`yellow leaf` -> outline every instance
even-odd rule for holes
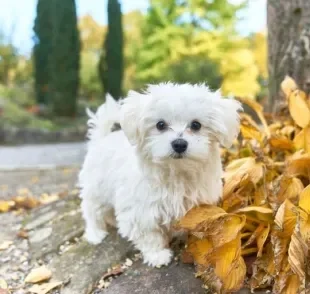
[[[256,240],[258,235],[264,230],[264,224],[259,224],[259,225],[253,232],[247,233],[242,234],[242,238],[248,237],[246,236],[249,235],[249,237],[247,241],[242,245],[242,249],[243,249],[250,245]]]
[[[265,132],[268,137],[270,136],[270,132],[268,126],[268,125],[263,114],[263,106],[255,101],[254,99],[244,98],[242,98],[238,97],[237,99],[242,103],[243,103],[247,105],[254,110],[261,121],[262,124]]]
[[[37,283],[45,281],[51,278],[52,274],[52,273],[46,266],[42,266],[31,270],[31,272],[26,276],[25,281],[27,283]]]
[[[310,185],[306,186],[302,192],[301,191],[299,202],[299,207],[303,209],[308,214],[310,214]]]
[[[242,287],[245,280],[246,272],[246,265],[242,257],[240,256],[238,260],[234,264],[233,268],[231,269],[230,273],[225,279],[223,282],[223,289],[230,292],[231,291],[238,291]]]
[[[249,206],[242,208],[237,211],[238,213],[243,212],[257,212],[267,214],[272,214],[273,212],[273,210],[269,208],[257,206]]]
[[[298,88],[296,83],[295,82],[291,77],[287,76],[286,76],[284,80],[281,84],[281,88],[287,98],[291,95],[290,94]]]
[[[198,225],[202,222],[205,221],[211,217],[218,216],[222,215],[227,213],[223,210],[223,209],[216,206],[207,205],[203,205],[203,206],[193,208],[188,212],[186,214],[180,221],[178,225],[180,227],[184,229],[191,230],[195,230]]]
[[[303,149],[304,147],[305,138],[305,134],[304,130],[309,128],[305,127],[307,128],[303,129],[295,135],[294,140],[293,139],[294,146],[296,149],[297,150]]]
[[[235,238],[219,247],[215,248],[212,245],[207,239],[199,240],[194,241],[196,248],[190,244],[192,252],[204,267],[205,268],[201,268],[201,275],[210,286],[216,284],[215,288],[221,289],[224,291],[232,291],[240,289],[244,281],[246,272],[246,267],[243,258],[240,256],[241,252],[241,245],[240,232]],[[203,252],[205,252],[205,257],[203,256]],[[218,283],[218,279],[220,280],[220,284]]]
[[[244,139],[254,139],[260,142],[262,141],[263,137],[261,130],[255,128],[254,126],[250,125],[241,124],[240,126],[240,130],[242,135]]]
[[[237,211],[239,213],[245,213],[248,220],[253,220],[256,222],[264,222],[273,223],[273,211],[271,208],[258,206],[248,206],[243,208],[242,208]]]
[[[300,280],[297,275],[291,275],[287,278],[286,283],[286,285],[283,291],[283,293],[290,294],[294,294],[298,293],[299,288],[301,284],[300,281]]]
[[[226,211],[229,213],[235,211],[236,208],[244,206],[243,205],[244,201],[245,201],[243,197],[239,197],[239,196],[235,194],[231,194],[230,197],[225,197],[227,198],[223,199],[221,207]]]
[[[238,170],[240,167],[250,162],[250,164],[253,164],[253,158],[251,157],[246,157],[244,158],[236,159],[232,161],[226,166],[225,171],[225,177],[227,177]]]
[[[13,204],[14,206],[14,202],[10,201],[4,201],[0,200],[0,212],[8,212],[12,206]]]
[[[259,206],[265,204],[267,200],[266,197],[267,197],[266,193],[265,188],[263,185],[259,187],[255,190],[254,195],[254,203],[252,203],[256,206]]]
[[[256,163],[255,159],[249,156],[243,163],[242,165],[238,167],[235,171],[228,169],[228,172],[225,172],[224,175],[225,183],[223,191],[223,197],[224,199],[232,193],[236,189],[244,185],[250,181],[254,184],[257,184],[262,178],[264,174],[264,165],[261,163]]]
[[[310,126],[307,126],[304,130],[304,148],[305,152],[310,153]]]
[[[13,243],[12,241],[3,241],[0,245],[0,251],[8,249]]]
[[[48,195],[50,194],[42,194],[40,198],[40,203],[43,204],[48,204],[56,201],[59,200],[59,196],[58,194],[54,194]]]
[[[233,176],[227,180],[225,180],[225,183],[223,189],[223,200],[225,200],[229,197],[230,197],[233,192],[234,192],[239,188],[247,185],[250,181],[249,175],[246,173],[241,173],[241,172]]]
[[[277,197],[280,203],[281,203],[286,199],[294,199],[298,197],[301,192],[304,188],[302,181],[300,179],[296,178],[287,177],[283,177],[281,180],[280,185],[280,189],[278,193],[277,192]]]
[[[19,208],[31,209],[37,207],[40,203],[36,198],[29,196],[18,196],[14,198],[13,199],[14,203],[15,201],[15,205],[18,209]]]
[[[298,228],[297,225],[291,238],[291,240],[288,252],[288,261],[290,265],[292,270],[300,279],[302,282],[305,278],[306,262],[308,250],[308,247],[306,243],[303,239]]]
[[[294,145],[297,150],[303,149],[305,152],[310,153],[310,127],[308,126],[307,126],[298,133],[295,137],[293,143],[294,141]]]
[[[301,95],[299,90],[295,90],[289,97],[289,109],[291,116],[295,122],[299,127],[304,128],[309,125],[310,121],[310,111],[307,103]]]
[[[190,232],[196,236],[202,236],[209,239],[212,243],[212,247],[216,248],[235,239],[244,226],[245,225],[246,217],[242,215],[223,213],[219,213],[215,214],[205,215],[203,221],[199,220],[199,223],[196,223],[193,227],[186,224],[185,228],[181,225],[181,227],[186,229],[192,228]]]
[[[240,233],[237,238],[223,245],[219,248],[216,249],[212,254],[212,260],[215,264],[215,274],[223,281],[225,280],[230,273],[234,264],[239,258],[241,254],[241,248]]]
[[[212,242],[207,239],[200,239],[194,236],[190,236],[188,241],[188,245],[186,251],[190,253],[193,257],[196,264],[207,265],[208,265],[206,256],[211,252],[212,248]]]
[[[8,286],[6,281],[2,278],[0,278],[0,289],[8,289]]]
[[[212,240],[213,246],[214,248],[218,247],[235,239],[244,227],[247,218],[243,215],[231,214],[227,214],[222,216],[221,216],[208,227],[207,223],[203,224],[208,229],[204,232],[209,235]]]
[[[258,251],[257,256],[260,257],[262,256],[262,252],[263,252],[264,245],[269,235],[270,231],[270,226],[269,222],[266,228],[265,228],[258,234],[257,239],[257,243]]]
[[[297,216],[295,211],[296,207],[287,199],[281,205],[278,210],[275,217],[275,223],[278,227],[279,231],[277,233],[283,237],[290,237],[292,234],[294,230],[296,222]]]
[[[246,215],[247,220],[262,223],[273,223],[274,216],[273,215],[273,211],[272,209],[268,207],[252,206],[248,206],[243,208],[242,208],[237,211],[239,213],[245,213]]]
[[[309,178],[310,178],[310,156],[306,154],[307,155],[300,155],[293,158],[287,162],[286,173],[287,176],[295,177],[299,176],[303,176]]]
[[[292,141],[285,137],[281,137],[277,136],[279,137],[272,137],[269,139],[269,143],[272,148],[276,150],[293,151],[294,149],[294,144]]]
[[[284,125],[280,122],[275,122],[271,124],[267,127],[269,128],[270,132],[275,133],[280,130],[281,130],[281,129],[283,126]]]
[[[62,282],[56,281],[52,281],[54,282],[45,283],[38,285],[33,285],[29,290],[29,292],[39,294],[45,294],[54,289],[62,284]]]
[[[292,136],[295,131],[295,127],[291,125],[287,125],[283,127],[280,131],[280,133],[281,135],[286,137],[289,138]]]
[[[300,213],[300,221],[299,219],[300,225],[300,232],[304,241],[306,242],[307,246],[309,246],[310,248],[310,219],[309,214],[307,214],[302,211]]]

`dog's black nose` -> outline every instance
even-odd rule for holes
[[[185,152],[188,146],[188,142],[183,139],[175,139],[177,140],[172,141],[171,146],[172,144],[172,147],[175,152],[180,154]]]

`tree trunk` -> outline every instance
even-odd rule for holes
[[[281,83],[286,75],[290,76],[294,79],[301,89],[310,94],[310,0],[268,0],[267,7],[268,40],[269,86],[269,92],[268,111],[275,111],[282,102],[282,95],[280,89]]]

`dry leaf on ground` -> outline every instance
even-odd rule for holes
[[[0,289],[8,289],[8,286],[6,281],[2,278],[0,278]]]
[[[8,241],[2,241],[4,242],[0,243],[0,251],[8,249],[13,243],[14,242],[10,241],[6,240]]]
[[[45,281],[50,279],[52,275],[52,273],[46,266],[42,266],[31,270],[31,272],[26,276],[25,281],[27,283],[37,283]]]
[[[30,289],[29,287],[29,292],[32,293],[41,294],[45,294],[59,286],[62,285],[62,282],[56,281],[52,281],[54,282],[45,283],[38,285],[33,285]]]
[[[288,76],[286,76],[284,80],[281,84],[281,88],[284,93],[286,97],[289,97],[291,93],[297,89],[298,88],[296,83],[293,79]]]

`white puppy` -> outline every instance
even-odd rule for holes
[[[131,92],[121,105],[116,103],[112,98],[108,98],[105,104],[100,107],[95,115],[91,113],[88,152],[79,179],[81,189],[82,210],[86,225],[86,239],[93,244],[99,244],[107,234],[106,224],[115,224],[120,234],[132,241],[142,253],[146,263],[153,266],[167,265],[173,256],[169,246],[170,231],[172,222],[182,217],[192,207],[202,204],[216,204],[222,195],[222,170],[219,143],[228,148],[239,133],[239,119],[238,110],[242,108],[237,101],[230,99],[222,99],[219,92],[211,92],[205,85],[197,85],[164,83],[157,85],[150,85],[144,93]],[[122,130],[111,132],[112,128],[120,121]]]

